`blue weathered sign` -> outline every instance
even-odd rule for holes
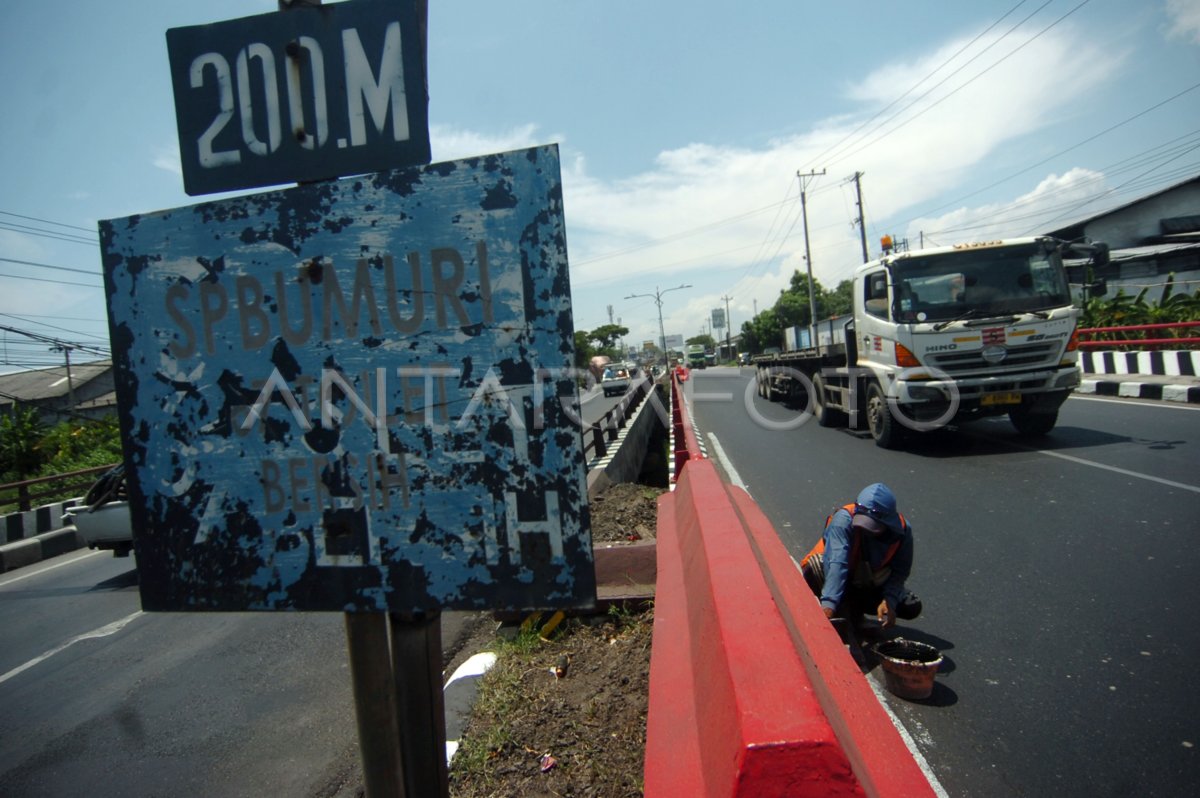
[[[191,195],[276,184],[324,179],[426,163],[430,160],[423,47],[413,3],[388,0],[357,0],[291,10],[166,31],[185,189]]]
[[[519,609],[582,606],[595,600],[581,430],[574,422],[573,338],[558,150],[550,146],[298,187],[100,223],[120,421],[125,440],[143,605],[150,610],[344,610]]]

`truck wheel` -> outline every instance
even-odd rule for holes
[[[871,382],[867,389],[866,402],[866,413],[869,430],[877,446],[884,448],[895,448],[899,443],[902,436],[900,425],[892,415],[885,393],[879,384],[875,382]]]
[[[1042,436],[1048,434],[1056,424],[1058,413],[1057,409],[1050,412],[1032,412],[1026,409],[1012,410],[1008,416],[1020,435],[1031,437]]]
[[[830,408],[827,403],[825,394],[826,386],[823,376],[818,372],[813,376],[812,411],[820,427],[832,427],[837,425],[840,419],[840,413]]]

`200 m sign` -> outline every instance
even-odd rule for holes
[[[301,8],[200,26],[167,30],[185,189],[191,195],[292,182],[318,180],[426,163],[430,160],[425,72],[421,41],[413,3],[381,0],[353,0],[343,3]]]

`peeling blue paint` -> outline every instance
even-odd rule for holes
[[[150,610],[343,610],[524,609],[587,606],[595,594],[581,433],[564,410],[573,400],[573,336],[558,151],[549,146],[288,189],[103,222],[100,226],[121,423],[125,438],[143,603]]]

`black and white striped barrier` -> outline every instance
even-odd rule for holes
[[[1169,351],[1141,352],[1091,351],[1081,352],[1080,365],[1082,378],[1078,393],[1200,404],[1200,351]]]
[[[1200,351],[1192,350],[1169,350],[1171,351],[1129,352],[1105,351],[1080,351],[1080,367],[1085,376],[1090,374],[1145,375],[1195,377],[1200,376]]]
[[[66,510],[81,503],[82,499],[72,499],[22,512],[7,514],[0,519],[0,573],[36,563],[82,547],[86,545],[74,526],[64,526],[62,518]]]

